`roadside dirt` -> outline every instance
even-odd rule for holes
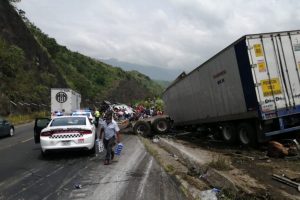
[[[188,168],[183,161],[179,159],[176,155],[172,154],[171,154],[162,148],[155,141],[154,143],[152,139],[148,139],[141,137],[140,138],[140,139],[144,144],[149,153],[157,160],[167,173],[171,175],[175,181],[176,180],[181,185],[179,189],[186,195],[187,199],[191,200],[196,199],[197,195],[198,197],[201,190],[202,191],[210,189],[210,186],[202,180],[196,177],[194,177],[192,173]]]
[[[212,151],[230,158],[231,165],[239,171],[234,175],[234,170],[230,170],[237,179],[234,181],[239,181],[241,186],[246,183],[247,187],[251,188],[251,182],[247,182],[247,176],[254,178],[259,184],[265,187],[256,191],[256,195],[250,198],[245,198],[241,197],[238,199],[300,199],[300,192],[296,189],[272,179],[272,174],[283,175],[289,178],[293,178],[300,183],[300,156],[287,157],[283,158],[271,158],[267,156],[267,151],[266,144],[260,145],[257,149],[245,148],[237,145],[235,146],[224,144],[224,142],[220,140],[215,140],[212,138],[194,133],[178,135],[175,138],[182,143],[191,147],[200,147],[206,150]]]

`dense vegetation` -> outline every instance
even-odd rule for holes
[[[8,112],[7,105],[11,99],[14,102],[29,102],[40,105],[41,104],[50,105],[50,88],[55,87],[66,87],[71,88],[81,93],[83,100],[83,106],[97,106],[96,103],[106,99],[119,102],[130,103],[138,99],[143,99],[160,95],[163,88],[148,77],[136,71],[126,72],[119,68],[110,66],[92,58],[83,55],[77,52],[72,52],[65,47],[57,44],[56,40],[43,33],[40,29],[26,19],[22,10],[19,14],[5,1],[0,1],[0,76],[1,80],[0,91],[0,112],[4,113],[3,109]]]
[[[136,71],[126,72],[119,68],[110,66],[94,59],[88,57],[76,52],[72,52],[65,47],[57,44],[55,39],[49,37],[45,34],[38,28],[31,23],[27,23],[29,28],[43,47],[45,47],[48,52],[55,62],[59,67],[60,72],[63,76],[67,82],[70,87],[80,92],[82,96],[87,97],[92,100],[102,99],[119,86],[120,81],[125,80],[129,80],[133,79],[139,84],[143,85],[146,90],[155,95],[159,95],[161,91],[161,87],[150,80],[150,78]],[[135,88],[128,88],[129,90]]]

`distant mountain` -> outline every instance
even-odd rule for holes
[[[101,59],[101,61],[110,65],[120,67],[124,70],[126,71],[130,71],[135,70],[148,76],[152,79],[155,80],[160,80],[171,81],[175,79],[182,71],[183,70],[175,69],[166,69],[161,67],[151,66],[142,65],[136,64],[120,61],[114,58],[110,58],[112,59]]]
[[[173,82],[171,81],[157,80],[152,80],[157,83],[165,89]]]

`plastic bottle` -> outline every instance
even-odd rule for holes
[[[221,192],[220,191],[219,189],[215,188],[212,189],[203,191],[200,193],[200,199],[203,200],[215,200],[219,199],[217,197],[217,193]]]
[[[122,143],[118,143],[118,144],[115,149],[115,155],[120,155],[124,145]]]

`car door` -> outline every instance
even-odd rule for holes
[[[43,129],[48,126],[48,125],[51,120],[52,119],[46,118],[37,118],[35,119],[34,132],[34,137],[35,143],[40,143],[40,134]]]
[[[1,136],[5,135],[4,126],[4,120],[0,118],[0,136]]]
[[[3,134],[5,135],[9,135],[10,129],[10,123],[6,120],[4,119],[2,123],[3,125]]]

